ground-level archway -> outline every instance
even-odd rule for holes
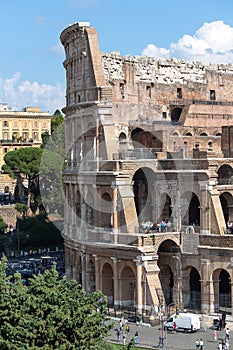
[[[214,294],[214,301],[215,311],[218,312],[230,312],[231,310],[231,292],[232,294],[231,287],[231,281],[230,274],[224,269],[216,269],[213,273],[212,280],[213,278],[214,288],[213,292]]]
[[[102,269],[102,291],[104,295],[106,295],[109,306],[114,304],[114,285],[113,270],[110,264],[109,263],[105,263]]]
[[[135,290],[135,286],[136,288],[135,281],[135,276],[133,271],[130,267],[126,266],[127,267],[124,267],[121,273],[120,279],[121,283],[121,302],[123,306],[134,306],[135,304],[135,297],[136,299]]]

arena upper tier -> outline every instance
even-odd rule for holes
[[[121,57],[119,53],[100,53],[97,32],[87,22],[72,24],[62,32],[60,38],[65,50],[66,58],[64,62],[67,85],[65,109],[67,165],[64,175],[66,198],[65,230],[66,268],[68,277],[77,279],[88,293],[100,288],[107,296],[109,304],[116,308],[132,307],[141,312],[173,303],[182,308],[205,312],[220,311],[232,312],[233,302],[232,284],[233,248],[233,158],[232,154],[233,128],[233,65],[204,65],[200,62],[190,63],[183,60],[125,56]]]

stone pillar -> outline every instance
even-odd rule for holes
[[[200,189],[201,193],[200,204],[200,233],[203,234],[210,234],[210,227],[211,229],[210,220],[210,207],[209,198],[208,185],[208,181],[199,181]]]
[[[111,257],[111,258],[113,262],[113,276],[114,298],[114,306],[117,307],[120,305],[120,299],[119,286],[119,282],[118,265],[118,259],[114,257]]]
[[[100,257],[96,255],[93,255],[95,259],[95,280],[96,290],[101,290],[100,285]]]
[[[143,303],[142,292],[142,262],[139,260],[137,260],[136,263],[136,305],[139,310],[142,310]]]
[[[210,289],[211,285],[210,281],[209,270],[210,260],[208,259],[201,259],[201,308],[202,313],[206,313],[211,312],[212,306],[214,307],[213,302],[212,304]]]
[[[82,287],[85,291],[86,289],[86,253],[83,251],[81,251],[81,256],[82,272]]]

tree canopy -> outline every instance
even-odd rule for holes
[[[20,177],[28,179],[28,202],[27,204],[30,209],[31,201],[31,195],[33,191],[32,189],[38,186],[38,178],[39,172],[42,153],[42,149],[35,147],[23,147],[25,148],[20,148],[14,151],[8,152],[4,157],[5,163],[2,168],[4,172],[9,174],[11,177],[15,178]]]
[[[30,280],[30,286],[23,285],[21,277],[19,273],[14,274],[14,283],[10,282],[11,277],[6,277],[6,260],[2,259],[0,266],[0,346],[1,350],[37,350],[41,349],[46,350],[57,349],[64,350],[68,349],[91,350],[101,350],[105,348],[103,342],[111,326],[105,322],[106,318],[104,311],[106,306],[106,299],[100,291],[94,292],[88,297],[75,280],[67,281],[65,277],[59,280],[55,264],[51,270],[47,270],[44,274],[35,275]]]

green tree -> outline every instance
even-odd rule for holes
[[[14,274],[14,283],[9,282],[10,278],[6,276],[6,261],[2,260],[0,267],[0,346],[1,350],[35,350],[39,349],[48,350],[56,349],[63,350],[69,349],[90,350],[102,350],[104,348],[104,339],[108,334],[111,325],[107,324],[105,315],[106,299],[100,291],[93,292],[89,297],[76,281],[67,281],[65,277],[59,280],[55,265],[52,269],[47,271],[43,274],[35,275],[30,281],[30,286],[24,286],[19,274]]]
[[[1,215],[0,216],[0,234],[4,234],[5,233],[8,226],[5,222]]]
[[[5,163],[2,168],[5,173],[8,173],[11,177],[16,178],[20,176],[27,179],[28,183],[28,199],[27,204],[29,209],[31,206],[31,197],[33,193],[32,191],[38,184],[39,173],[41,157],[42,153],[43,152],[41,148],[31,147],[26,147],[24,148],[20,148],[14,151],[8,152],[4,157],[4,161]]]

